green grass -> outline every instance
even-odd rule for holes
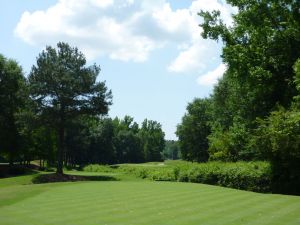
[[[31,175],[0,179],[0,224],[7,225],[13,224],[28,225],[40,224],[71,225],[130,225],[219,225],[244,225],[248,224],[255,225],[262,224],[277,225],[300,225],[300,197],[268,194],[262,194],[200,184],[172,182],[153,182],[136,178],[122,174],[106,174],[115,177],[120,181],[69,182],[63,183],[31,184],[31,178],[37,175]],[[105,176],[105,173],[69,172],[73,174]]]

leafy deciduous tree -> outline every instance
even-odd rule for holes
[[[210,124],[211,120],[210,111],[210,99],[196,99],[187,106],[187,112],[182,119],[182,122],[177,127],[176,133],[178,137],[182,156],[183,159],[194,161],[203,162],[207,161],[209,156],[208,153],[208,141],[207,137],[211,132]]]
[[[26,101],[26,81],[23,75],[22,69],[15,60],[6,59],[6,58],[0,54],[0,115],[0,151],[8,153],[9,159],[10,164],[12,165],[14,161],[20,147],[20,134],[18,130],[17,123],[17,115],[22,109]]]

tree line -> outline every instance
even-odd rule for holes
[[[49,46],[39,54],[35,65],[33,65],[28,77],[25,77],[21,67],[16,61],[0,55],[0,159],[7,159],[11,165],[17,161],[24,165],[32,160],[39,159],[42,167],[45,162],[49,165],[55,165],[59,174],[63,174],[63,166],[72,166],[93,163],[105,163],[103,164],[155,161],[160,161],[165,144],[164,135],[161,124],[155,121],[145,119],[140,127],[131,116],[125,116],[123,120],[118,118],[112,119],[107,116],[109,107],[112,103],[112,94],[104,82],[97,80],[101,68],[95,64],[87,67],[85,56],[75,47],[71,47],[68,43],[59,42],[56,48]]]
[[[207,99],[194,99],[187,107],[187,111],[177,129],[178,136],[183,158],[188,160],[202,162],[210,160],[226,161],[253,160],[267,160],[271,162],[274,180],[281,184],[277,188],[287,188],[291,187],[300,189],[300,110],[299,106],[300,94],[300,1],[292,0],[261,0],[245,1],[227,0],[232,6],[237,7],[238,11],[233,17],[233,24],[228,26],[220,19],[220,11],[206,12],[202,11],[198,14],[204,21],[199,25],[203,28],[202,37],[223,42],[222,59],[227,68],[223,76],[214,87],[213,92]]]

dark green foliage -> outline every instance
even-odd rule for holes
[[[295,83],[298,94],[294,97],[294,99],[295,103],[294,101],[295,108],[299,109],[300,107],[300,103],[299,105],[300,101],[300,57],[296,62],[294,66],[295,75],[294,79],[294,83]]]
[[[154,161],[162,161],[162,156],[161,154],[165,146],[165,142],[164,138],[165,134],[162,130],[161,124],[155,121],[145,119],[142,124],[141,128],[139,132],[139,137],[141,138],[143,149],[145,161],[149,162]]]
[[[91,143],[92,135],[93,130],[97,123],[97,120],[92,117],[88,116],[81,116],[77,118],[72,120],[71,120],[66,124],[65,143],[65,157],[64,161],[67,166],[75,167],[76,165],[80,165],[85,164],[88,159],[90,163],[93,163],[94,155],[92,156],[91,152],[89,152]]]
[[[123,120],[118,118],[113,119],[106,117],[82,116],[70,121],[66,126],[66,134],[65,145],[66,153],[63,161],[69,166],[74,167],[77,165],[98,164],[133,163],[144,162],[148,160],[161,160],[161,155],[164,145],[164,134],[159,124],[155,121],[150,121],[149,124],[152,123],[154,127],[145,127],[148,129],[139,128],[139,126],[131,116],[125,116]]]
[[[213,127],[213,131],[211,135],[208,136],[209,142],[209,150],[210,160],[232,161],[243,160],[256,160],[261,158],[261,156],[255,148],[256,147],[251,146],[251,134],[249,130],[246,126],[242,121],[235,120],[233,124],[226,131],[219,126]]]
[[[22,69],[15,60],[6,59],[6,58],[0,54],[0,116],[0,153],[4,153],[8,155],[9,161],[11,165],[18,157],[17,157],[20,152],[21,144],[21,139],[19,131],[17,121],[18,114],[22,111],[22,107],[24,107],[26,100],[26,81],[23,75]]]
[[[77,175],[61,174],[53,173],[51,174],[41,174],[37,176],[32,179],[32,183],[35,184],[51,183],[56,182],[68,182],[87,181],[117,181],[117,179],[113,177],[109,176],[89,176]]]
[[[222,56],[224,61],[228,66],[228,71],[225,75],[225,79],[228,79],[235,83],[236,97],[237,109],[245,119],[252,120],[257,117],[266,116],[277,102],[284,106],[289,106],[292,98],[295,94],[295,87],[293,83],[293,66],[295,62],[299,57],[300,53],[299,49],[300,45],[300,30],[299,12],[300,4],[296,1],[288,1],[284,0],[276,1],[267,0],[263,1],[234,1],[228,0],[229,3],[239,8],[239,12],[234,17],[234,24],[231,28],[226,27],[218,17],[219,13],[213,13],[201,12],[200,15],[204,17],[204,23],[200,25],[203,27],[203,36],[216,40],[220,37],[225,43]]]
[[[206,164],[200,165],[183,172],[183,179],[187,176],[189,181],[199,183],[216,184],[221,186],[239,189],[260,192],[271,192],[271,171],[269,165],[266,163],[253,163],[255,162],[247,163],[240,162],[234,163],[223,163],[213,162]]]
[[[154,164],[146,165],[148,164],[136,165],[122,165],[116,170],[132,174],[138,177],[159,181],[172,181],[189,182],[210,184],[239,189],[258,192],[272,192],[271,173],[271,168],[269,163],[263,162],[245,162],[227,163],[219,162],[197,163],[193,163],[181,161],[168,161],[164,164]]]
[[[90,137],[89,135],[90,141],[90,146],[87,152],[85,164],[88,163],[94,163],[109,164],[115,162],[115,149],[113,141],[114,141],[115,132],[115,128],[113,122],[111,118],[105,118],[107,117],[97,120],[94,119],[95,123],[93,124],[89,123],[87,126],[88,131],[89,129]]]
[[[282,193],[299,194],[300,192],[300,120],[300,111],[287,111],[281,108],[278,111],[274,111],[267,119],[259,121],[260,125],[256,132],[255,141],[257,149],[271,162],[273,175],[274,191]]]
[[[233,17],[234,22],[229,28],[220,18],[220,12],[216,11],[210,12],[200,12],[199,14],[203,19],[201,26],[203,30],[202,37],[223,41],[224,45],[222,54],[223,62],[227,66],[227,70],[214,88],[213,94],[209,97],[209,111],[199,111],[202,117],[191,116],[191,104],[187,107],[188,112],[183,118],[182,123],[178,127],[177,133],[181,144],[183,158],[189,160],[197,160],[196,154],[208,149],[210,160],[234,161],[243,160],[255,160],[259,159],[272,160],[272,165],[286,165],[290,163],[280,160],[283,156],[289,158],[289,151],[282,147],[282,156],[272,159],[266,156],[261,149],[265,148],[271,151],[275,147],[269,144],[259,148],[256,144],[280,142],[273,140],[276,136],[271,134],[267,137],[263,132],[269,132],[270,125],[265,125],[273,122],[278,112],[271,113],[280,105],[286,108],[292,107],[290,114],[296,113],[299,109],[298,102],[299,80],[300,62],[295,63],[300,56],[300,24],[299,15],[300,5],[299,1],[282,0],[278,1],[265,0],[261,1],[245,1],[227,0],[230,5],[238,7],[238,11]],[[197,144],[201,143],[208,138],[209,142],[205,148],[196,148]],[[295,129],[288,130],[288,135],[295,137],[300,133]],[[296,126],[297,122],[291,120],[289,126]],[[295,162],[290,164],[300,164],[300,160],[294,158]],[[282,128],[278,128],[277,132],[285,132]],[[198,125],[209,124],[208,128]],[[265,123],[258,123],[260,117]],[[276,118],[284,123],[284,118]],[[264,137],[263,141],[257,137]],[[204,115],[209,116],[203,120]],[[284,144],[289,146],[290,142]],[[287,176],[282,172],[282,176]]]
[[[84,56],[77,48],[73,48],[65,43],[58,43],[56,49],[49,46],[37,57],[37,65],[34,65],[29,76],[30,92],[32,100],[36,103],[40,114],[51,124],[57,129],[58,137],[57,173],[63,173],[62,168],[64,152],[65,132],[66,124],[75,117],[83,114],[96,115],[106,114],[108,111],[108,107],[111,103],[111,92],[107,90],[104,82],[97,82],[96,80],[101,68],[95,65],[88,67],[85,66],[86,60]]]
[[[130,162],[132,163],[143,162],[144,160],[143,146],[142,141],[139,135],[139,128],[138,123],[134,122],[133,118],[129,116],[125,116],[123,120],[120,120],[116,117],[113,122],[115,135],[113,138],[113,143],[115,151],[116,156],[115,157],[115,163],[121,163]]]
[[[176,136],[177,135],[179,140],[178,140],[181,151],[182,157],[183,159],[188,160],[194,161],[203,162],[207,161],[209,156],[207,151],[208,149],[208,141],[207,137],[211,132],[210,124],[211,119],[210,112],[210,100],[206,99],[196,99],[187,106],[187,112],[182,119],[182,123],[177,126]]]
[[[171,159],[172,160],[176,160],[181,158],[181,153],[178,141],[170,140],[166,140],[165,145],[165,147],[162,154],[163,154],[164,161],[165,160]]]
[[[37,173],[37,172],[25,166],[21,165],[16,165],[18,164],[12,165],[4,164],[0,164],[0,178],[2,178],[18,176],[29,174],[33,174]]]

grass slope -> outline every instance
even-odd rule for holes
[[[127,181],[110,181],[38,184],[30,184],[30,176],[0,179],[0,225],[21,224],[44,224],[85,225],[89,224],[114,225],[161,225],[218,225],[261,224],[300,225],[300,197],[279,195],[261,194],[200,184],[167,182],[153,182],[141,180],[128,179],[118,175]],[[83,175],[87,173],[79,173]]]

